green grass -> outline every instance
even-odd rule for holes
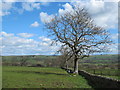
[[[118,69],[83,69],[84,70],[92,74],[99,75],[107,77],[114,79],[120,80],[120,71]],[[94,71],[94,70],[95,70],[95,74]]]
[[[36,56],[32,57],[34,55],[29,55],[27,56],[22,57],[20,56],[2,56],[2,59],[3,63],[6,63],[10,65],[11,64],[15,63],[19,63],[21,60],[22,59],[26,59],[28,63],[33,64],[38,64],[38,61],[40,61],[40,64],[45,65],[44,61],[45,62],[51,62],[49,61],[53,62],[51,61],[55,62],[56,60],[57,58],[58,60],[58,56],[54,56],[40,55],[35,55]],[[109,64],[114,64],[118,63],[118,58],[120,55],[116,54],[110,54],[106,55],[93,55],[87,58],[84,58],[82,61],[81,59],[79,64],[82,64],[80,63],[85,64],[83,63],[92,64],[98,64],[99,65],[104,64],[108,65]]]
[[[3,79],[2,77],[3,81],[2,86],[4,88],[91,88],[91,86],[89,86],[86,80],[81,76],[80,75],[76,76],[71,76],[64,71],[64,70],[57,68],[46,68],[30,67],[22,67],[4,66],[3,69]]]
[[[81,62],[85,63],[83,62],[88,63],[97,63],[95,64],[99,63],[103,63],[102,64],[106,63],[110,64],[110,63],[114,64],[112,63],[118,63],[118,59],[119,55],[117,54],[109,54],[107,55],[94,55],[87,58],[83,58],[85,59],[81,60],[80,64]]]

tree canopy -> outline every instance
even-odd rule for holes
[[[84,57],[88,57],[89,55],[97,52],[98,53],[106,51],[105,46],[110,43],[111,43],[111,41],[108,36],[110,36],[109,35],[108,31],[101,27],[96,25],[92,19],[90,15],[87,11],[86,9],[82,8],[82,9],[78,7],[73,7],[73,11],[69,12],[66,11],[63,15],[54,15],[54,17],[49,23],[45,23],[45,26],[48,30],[49,28],[50,33],[48,34],[52,35],[54,41],[56,42],[60,42],[62,43],[62,47],[69,47],[72,54],[71,54],[74,58],[74,72],[77,72],[78,74],[78,61],[79,59],[83,59]]]

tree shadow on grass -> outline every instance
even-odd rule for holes
[[[41,72],[29,71],[7,71],[10,72],[23,73],[34,73],[44,75],[50,74],[59,75],[66,75],[67,77],[68,74],[57,73],[47,72]]]

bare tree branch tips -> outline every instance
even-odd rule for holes
[[[54,18],[49,22],[45,23],[46,30],[47,28],[49,32],[49,33],[52,37],[55,42],[59,42],[62,43],[61,52],[63,48],[64,49],[62,53],[64,53],[65,57],[65,63],[67,63],[68,59],[69,59],[73,58],[74,62],[74,73],[78,74],[78,61],[94,53],[106,52],[108,50],[104,47],[106,47],[106,45],[111,43],[112,42],[109,38],[109,34],[108,31],[103,28],[96,25],[92,19],[90,15],[85,8],[73,7],[73,10],[71,12],[67,12],[61,15],[54,15]]]

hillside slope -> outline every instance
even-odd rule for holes
[[[45,66],[49,66],[56,65],[54,64],[58,62],[57,58],[58,60],[58,56],[53,56],[39,55],[30,55],[28,56],[2,56],[2,59],[3,65],[16,64],[16,65],[21,63],[23,62],[29,65],[33,65],[40,64]],[[112,55],[97,55],[91,56],[87,58],[82,59],[84,60],[79,60],[79,63],[82,64],[117,64],[118,62],[118,55],[116,54]]]

